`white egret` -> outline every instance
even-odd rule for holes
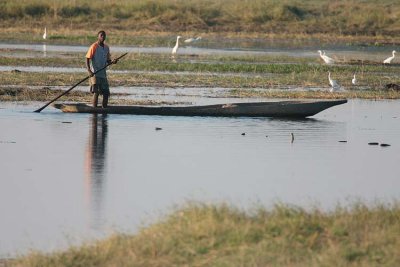
[[[339,90],[341,86],[340,86],[336,80],[332,80],[331,78],[331,74],[329,71],[328,74],[329,83],[331,86],[330,90],[329,91],[331,92]]]
[[[182,36],[177,36],[176,44],[173,49],[172,52],[172,53],[174,56],[177,52],[179,45],[179,40],[181,37]]]
[[[321,50],[318,50],[319,55],[321,58],[322,59],[323,59],[323,55]]]
[[[392,56],[388,58],[383,61],[384,64],[390,64],[391,62],[395,57],[395,55],[396,51],[394,49],[392,52]]]
[[[198,41],[202,39],[202,37],[198,36],[200,37],[195,38],[191,37],[193,38],[189,38],[183,41],[186,43],[190,43]]]
[[[356,75],[355,73],[354,73],[352,81],[352,84],[355,85],[357,84]]]
[[[189,38],[183,41],[186,43],[190,43],[196,40],[194,39],[196,38]]]
[[[324,51],[323,52],[323,56],[322,54],[323,58],[324,61],[326,62],[324,63],[331,64],[335,63],[335,60],[328,56],[326,56],[326,52]]]
[[[46,40],[47,36],[47,30],[45,26],[43,37],[44,40]]]
[[[331,64],[335,63],[334,59],[330,58],[331,57],[326,56],[325,51],[322,55],[322,51],[320,50],[318,50],[320,56],[326,64]]]
[[[334,59],[333,59],[330,57],[326,56],[325,52],[324,51],[324,55],[323,55],[325,63],[330,64],[331,64],[335,63]]]

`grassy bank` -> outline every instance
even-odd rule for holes
[[[21,87],[17,88],[13,87],[14,88],[0,88],[0,101],[11,101],[18,102],[37,101],[41,101],[46,102],[50,101],[65,91],[54,89],[45,88],[39,89],[32,89]],[[163,105],[182,104],[182,102],[173,101],[153,100],[145,100],[141,99],[137,100],[131,99],[125,99],[127,94],[118,93],[114,93],[110,99],[109,103],[112,105],[156,105]],[[71,102],[91,103],[93,95],[89,92],[73,91],[68,94],[64,96],[59,100]]]
[[[395,0],[385,0],[379,1],[367,0],[339,1],[317,0],[303,1],[291,0],[277,1],[203,0],[182,0],[96,1],[83,0],[79,1],[60,1],[37,0],[16,2],[4,1],[0,2],[0,16],[3,26],[16,25],[42,26],[45,22],[49,25],[58,25],[64,28],[78,29],[103,27],[136,31],[173,31],[231,32],[288,33],[331,33],[337,35],[398,35],[400,31],[400,23],[398,19],[400,8]]]
[[[153,266],[396,266],[400,265],[400,208],[398,204],[368,207],[362,204],[356,204],[349,208],[337,208],[331,212],[326,212],[316,209],[309,211],[286,205],[277,205],[271,209],[258,207],[246,212],[230,206],[221,205],[190,204],[185,207],[177,210],[159,222],[144,228],[135,235],[117,234],[105,240],[80,247],[75,247],[63,252],[48,254],[34,253],[9,262],[9,266]]]

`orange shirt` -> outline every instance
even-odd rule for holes
[[[93,71],[94,72],[95,72],[102,68],[106,65],[108,60],[111,60],[110,50],[108,45],[104,44],[104,46],[100,46],[98,42],[94,42],[90,47],[86,55],[86,58],[91,59],[91,64]],[[106,71],[105,69],[95,74],[96,77],[99,77],[106,78]]]

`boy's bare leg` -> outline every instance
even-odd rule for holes
[[[92,103],[93,107],[97,107],[99,94],[98,93],[94,93],[93,96],[93,98]],[[103,100],[104,102],[104,99]]]

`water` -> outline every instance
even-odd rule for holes
[[[209,47],[205,47],[183,46],[178,49],[178,54],[187,55],[213,55],[236,56],[261,56],[265,55],[274,56],[284,56],[304,58],[319,58],[317,50],[324,49],[328,56],[334,57],[335,59],[345,61],[350,59],[359,60],[368,60],[381,62],[386,58],[390,56],[392,51],[396,47],[387,46],[377,47],[365,46],[346,46],[334,45],[322,48],[314,46],[308,47],[289,47],[285,44],[279,46],[261,47],[254,46],[248,47],[228,47],[231,43],[227,42],[223,47],[216,45]],[[0,50],[2,50],[2,56],[11,57],[39,57],[37,56],[65,57],[67,53],[86,53],[89,46],[65,45],[29,44],[22,44],[0,43]],[[170,54],[173,47],[147,47],[125,46],[117,46],[111,45],[111,49],[113,53],[153,53]]]
[[[327,211],[337,204],[360,200],[369,203],[399,199],[400,121],[399,101],[380,101],[350,100],[349,103],[331,108],[305,120],[289,120],[261,118],[164,117],[156,116],[64,114],[50,107],[39,113],[31,112],[44,103],[23,104],[0,103],[0,214],[0,257],[8,257],[34,249],[53,251],[86,241],[104,237],[115,231],[134,233],[142,225],[157,221],[160,214],[168,213],[173,206],[192,200],[211,202],[225,201],[241,207],[251,207],[256,201],[268,207],[279,201],[309,207],[316,204]],[[391,147],[369,146],[368,141],[391,144]],[[290,141],[294,133],[294,143]],[[163,128],[156,132],[155,127]]]

